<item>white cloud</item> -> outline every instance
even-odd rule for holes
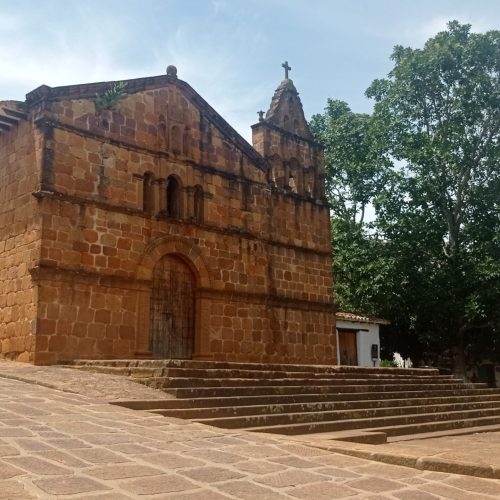
[[[478,17],[467,14],[450,12],[450,14],[446,16],[442,15],[428,19],[411,29],[408,28],[404,30],[403,34],[406,40],[410,40],[415,44],[421,45],[428,39],[434,36],[438,33],[447,29],[447,23],[453,20],[457,20],[462,24],[472,24],[472,32],[485,32],[489,30],[497,28],[495,20],[488,20],[478,16]]]
[[[251,142],[250,124],[257,122],[257,115],[263,95],[268,95],[270,100],[273,88],[269,87],[258,78],[251,77],[257,84],[249,85],[248,73],[241,71],[241,61],[246,57],[253,57],[252,52],[259,52],[265,43],[265,38],[258,32],[253,31],[245,24],[235,25],[230,33],[214,23],[214,19],[208,19],[202,24],[184,24],[177,27],[176,31],[166,38],[163,44],[154,51],[155,67],[165,66],[167,56],[167,64],[174,64],[178,69],[178,76],[189,83],[196,90],[242,135]],[[220,4],[214,13],[214,17],[218,15],[224,4]]]
[[[189,83],[248,140],[250,139],[250,124],[256,121],[256,113],[263,95],[270,97],[271,88],[266,87],[257,77],[258,85],[249,85],[248,76],[240,71],[242,59],[248,57],[255,60],[266,41],[258,30],[251,29],[248,19],[229,25],[226,9],[234,7],[223,0],[214,0],[207,16],[192,16],[188,22],[171,22],[167,29],[149,33],[147,28],[157,22],[149,13],[143,17],[140,27],[127,25],[123,18],[110,19],[109,11],[98,17],[87,2],[73,4],[68,8],[72,21],[70,25],[34,9],[20,16],[4,14],[0,6],[0,44],[0,99],[23,99],[26,93],[42,84],[54,86],[105,80],[120,80],[164,73],[167,64],[178,66],[179,77]]]

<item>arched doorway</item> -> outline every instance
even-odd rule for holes
[[[152,288],[150,304],[150,327],[149,348],[155,358],[191,359],[193,353],[195,324],[195,278],[189,267],[180,259],[172,255],[166,255],[157,262],[153,271]]]

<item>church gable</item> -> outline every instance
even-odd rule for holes
[[[267,182],[267,166],[262,157],[187,84],[168,74],[164,76],[134,80],[55,88],[41,87],[27,96],[28,105],[36,114],[45,116],[37,122],[51,138],[49,160],[42,168],[42,190],[111,205],[155,217],[219,225],[223,214],[223,226],[255,228],[266,203],[263,187]]]
[[[170,69],[170,73],[163,76],[116,82],[109,82],[52,88],[43,85],[27,95],[27,104],[38,113],[42,113],[55,123],[72,129],[76,132],[88,132],[93,135],[158,154],[168,161],[186,160],[237,175],[244,171],[246,176],[258,180],[265,179],[266,164],[262,158],[209,104],[186,83],[177,79],[175,70]]]

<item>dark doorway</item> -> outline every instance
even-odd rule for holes
[[[338,330],[339,349],[339,353],[340,357],[339,362],[340,365],[349,365],[356,366],[358,365],[357,350],[357,345],[356,336],[357,332],[352,330]]]
[[[164,256],[154,267],[150,309],[150,349],[154,358],[167,359],[188,359],[192,357],[194,342],[195,300],[195,280],[193,274],[187,265],[181,260],[173,256]]]

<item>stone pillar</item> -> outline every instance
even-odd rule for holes
[[[139,175],[134,175],[133,177],[134,179],[136,190],[137,209],[143,210],[144,206],[144,184],[145,180],[143,176]]]
[[[203,290],[198,290],[196,294],[195,303],[196,318],[195,319],[195,335],[193,353],[192,359],[212,359],[213,355],[210,351],[210,306],[211,302],[207,295],[207,292]]]
[[[289,161],[283,161],[284,179],[284,186],[280,186],[286,188],[290,188],[289,184],[290,172],[290,166]]]
[[[167,214],[167,192],[166,187],[167,183],[166,179],[162,178],[157,180],[157,189],[158,209],[160,214]]]
[[[194,207],[194,196],[195,188],[190,186],[184,188],[185,196],[182,198],[185,198],[185,204],[183,212],[186,216],[186,219],[194,219],[196,215]]]
[[[136,352],[143,354],[149,352],[149,340],[150,318],[150,298],[151,292],[150,288],[144,286],[138,293],[137,307],[138,311],[138,317],[136,335]]]

